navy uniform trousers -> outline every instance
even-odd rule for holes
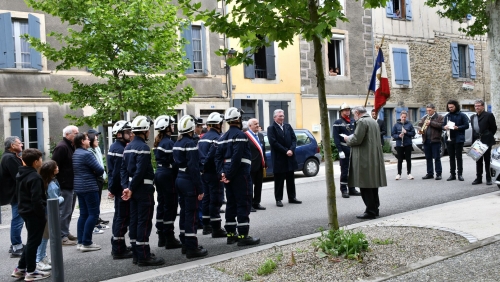
[[[227,200],[225,218],[226,219],[225,228],[227,232],[236,234],[236,228],[238,231],[239,235],[248,235],[250,221],[249,216],[251,208],[253,195],[252,181],[250,174],[250,164],[242,163],[236,177],[229,182],[225,184],[226,190],[226,196]]]
[[[116,255],[122,254],[127,251],[125,240],[125,236],[128,231],[128,229],[130,222],[130,202],[122,200],[121,195],[115,195],[114,200],[114,206],[115,212],[114,214],[112,228],[113,236],[111,239],[112,249],[112,253]]]
[[[156,227],[158,231],[163,232],[167,236],[174,236],[174,223],[177,215],[178,199],[178,195],[175,186],[175,179],[174,172],[169,168],[158,167],[156,172],[154,181],[157,189],[157,204],[158,202],[156,217]]]
[[[194,250],[198,248],[198,243],[196,235],[197,233],[197,217],[199,201],[198,202],[196,191],[193,187],[194,185],[189,174],[180,170],[176,180],[176,187],[179,195],[180,215],[179,225],[180,231],[180,237],[181,243],[185,246],[187,250]]]
[[[152,228],[152,221],[154,210],[154,186],[151,184],[143,184],[141,188],[134,191],[130,200],[130,228],[129,235],[134,255],[139,260],[143,260],[148,259],[151,255],[149,243],[149,238]]]
[[[202,183],[203,187],[204,195],[202,202],[203,220],[203,225],[210,224],[214,230],[221,228],[221,224],[220,209],[222,205],[223,196],[224,190],[224,185],[220,181],[216,173],[204,173],[202,176]]]
[[[345,158],[344,159],[340,159],[341,174],[340,179],[340,189],[342,193],[351,191],[356,188],[354,187],[349,187],[349,190],[348,187],[348,177],[349,173],[350,153],[350,147],[341,145],[342,146],[342,150],[345,154]]]

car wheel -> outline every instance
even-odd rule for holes
[[[305,176],[310,177],[315,176],[318,174],[319,170],[319,164],[317,160],[311,158],[307,160],[306,161],[304,164],[303,172]]]

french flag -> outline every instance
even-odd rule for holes
[[[390,92],[388,79],[382,50],[379,47],[378,55],[374,67],[370,83],[368,90],[373,91],[375,96],[374,108],[377,113],[386,103],[386,102],[390,97]]]

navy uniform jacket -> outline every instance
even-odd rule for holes
[[[215,153],[217,146],[217,142],[221,135],[215,128],[211,128],[208,132],[204,134],[202,138],[199,140],[198,145],[200,161],[200,171],[207,173],[217,173],[216,168],[214,158],[215,160]]]
[[[231,180],[235,179],[237,177],[241,177],[243,171],[243,174],[250,174],[251,154],[248,137],[236,126],[230,126],[230,129],[221,137],[217,143],[217,149],[215,155],[215,162],[218,175],[225,174],[226,179]]]
[[[121,181],[120,172],[121,167],[123,158],[123,154],[126,144],[120,140],[116,140],[111,146],[108,152],[107,158],[108,174],[109,172],[108,179],[108,189],[112,194],[117,195],[121,195],[123,188],[121,185]]]
[[[188,174],[190,179],[193,183],[193,187],[195,190],[197,196],[203,193],[201,187],[201,178],[199,164],[199,156],[198,149],[194,142],[192,137],[188,135],[184,135],[181,139],[175,142],[173,149],[173,156],[174,160],[180,171],[184,171]]]
[[[334,142],[339,153],[342,152],[349,154],[350,152],[350,147],[345,144],[344,138],[339,135],[341,134],[350,135],[354,133],[355,128],[354,126],[354,122],[352,119],[349,123],[342,117],[341,117],[334,122],[332,131],[333,133]]]
[[[153,184],[154,176],[154,171],[152,165],[150,148],[142,138],[136,135],[133,140],[133,141],[128,144],[124,151],[123,161],[121,171],[121,177],[122,187],[128,188],[132,191],[137,191],[145,184]]]
[[[198,134],[194,133],[193,134],[192,139],[196,146],[197,146],[200,139],[200,136]]]
[[[169,168],[176,168],[175,163],[173,157],[173,153],[174,141],[170,139],[172,138],[170,136],[166,135],[164,137],[159,143],[157,147],[153,148],[154,153],[155,157],[158,167]]]

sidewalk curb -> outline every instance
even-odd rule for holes
[[[391,271],[386,274],[381,275],[362,280],[360,281],[385,281],[392,278],[406,274],[413,271],[453,257],[469,252],[496,242],[500,241],[500,234],[498,234],[476,242],[464,247],[455,249],[444,253],[444,254],[432,257],[416,262],[404,267],[401,267],[393,271]]]

